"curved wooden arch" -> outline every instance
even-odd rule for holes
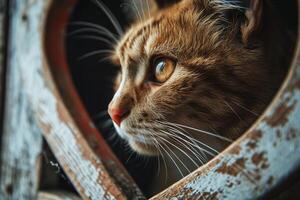
[[[31,108],[35,114],[44,136],[64,170],[83,199],[144,199],[141,193],[100,136],[95,128],[89,124],[90,120],[77,97],[70,78],[65,60],[64,43],[64,28],[67,22],[72,6],[77,2],[73,0],[51,0],[35,1],[31,5],[29,1],[15,0],[15,4],[20,5],[15,8],[19,15],[20,25],[19,29],[21,35],[30,29],[33,36],[20,39],[30,38],[30,41],[24,41],[27,45],[34,41],[39,45],[34,49],[29,47],[28,58],[17,58],[24,91],[30,101]],[[184,199],[251,199],[260,197],[281,183],[294,171],[299,168],[300,162],[300,62],[300,47],[299,40],[291,69],[282,87],[267,110],[253,126],[243,136],[210,162],[151,199],[169,199],[173,198]],[[25,6],[29,14],[22,18]],[[95,146],[90,144],[88,140],[97,141]],[[29,59],[36,60],[28,66]],[[25,50],[16,47],[16,52]],[[30,23],[20,23],[25,19]]]

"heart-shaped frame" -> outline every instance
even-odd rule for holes
[[[29,93],[33,107],[42,130],[43,134],[59,162],[83,199],[143,199],[142,194],[112,152],[91,122],[78,96],[72,83],[65,56],[64,39],[64,33],[72,8],[76,4],[76,0],[64,0],[56,1],[55,0],[38,1],[41,8],[35,16],[45,21],[41,38],[45,38],[44,49],[37,50],[44,54],[44,66],[35,66],[26,72],[29,77],[37,77],[33,84],[29,84],[33,80],[25,80],[29,90],[35,90]],[[245,134],[212,160],[208,163],[154,197],[151,199],[169,199],[173,198],[184,199],[255,199],[267,194],[287,180],[289,175],[299,169],[300,164],[300,45],[299,38],[294,57],[288,74],[277,95],[267,109],[256,122]],[[300,0],[298,0],[298,10],[300,10]]]

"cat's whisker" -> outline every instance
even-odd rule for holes
[[[252,176],[248,173],[244,171],[244,170],[239,164],[235,163],[234,165],[236,165],[232,167],[234,167],[241,171],[241,173],[243,173],[250,181],[254,183],[255,181],[255,179],[251,177]],[[210,156],[214,156],[216,155],[212,155]],[[165,133],[167,134],[166,131]],[[187,140],[186,142],[188,142]]]
[[[163,137],[158,136],[160,137],[159,138],[163,140],[172,146],[177,149],[182,153],[189,159],[191,160],[193,164],[197,167],[200,165],[193,160],[195,159],[192,159],[192,157],[188,155],[185,151],[180,148],[167,140]]]
[[[191,130],[198,132],[199,132],[215,137],[220,139],[231,143],[232,142],[234,141],[230,139],[216,134],[206,131],[202,130],[192,127],[185,125],[179,124],[177,123],[167,122],[157,121],[164,124],[167,124],[177,126]]]
[[[110,10],[109,8],[105,6],[103,2],[100,0],[95,0],[92,2],[95,2],[98,6],[106,15],[109,19],[119,35],[119,36],[123,35],[123,31],[121,26],[117,19],[114,15]]]
[[[134,154],[134,152],[132,150],[126,161],[124,162],[127,164]]]
[[[109,56],[105,57],[104,57],[98,60],[97,63],[99,63],[99,64],[106,61],[110,61],[111,59],[111,57]],[[110,81],[111,81],[111,80],[110,79]]]
[[[115,45],[110,41],[107,39],[103,37],[98,36],[86,35],[79,35],[81,36],[76,36],[76,38],[83,39],[87,39],[94,40],[105,43],[106,44],[111,47]]]
[[[259,114],[249,109],[242,105],[241,105],[234,101],[231,102],[233,103],[239,107],[245,110],[246,111],[247,111],[252,114],[258,117],[259,115]]]
[[[218,154],[219,154],[219,152],[213,148],[200,141],[197,140],[187,135],[180,132],[177,132],[177,133],[190,140],[190,141],[194,141],[194,142],[198,143],[198,144],[195,144],[190,142],[186,140],[185,141],[186,142],[193,146],[197,148],[201,151],[203,151],[209,155],[214,157],[215,156]],[[201,145],[211,150],[212,151],[205,150],[207,149],[202,148],[198,145],[199,144]],[[184,138],[180,138],[182,139],[184,140]]]
[[[234,114],[240,121],[243,121],[239,114],[235,111],[231,105],[225,100],[223,100],[226,105]]]
[[[137,13],[140,20],[142,21],[142,17],[138,8],[135,1],[137,0],[133,0],[133,5]]]
[[[168,129],[176,133],[181,135],[185,135],[194,145],[189,144],[193,147],[196,146],[197,146],[197,147],[200,151],[199,157],[200,156],[204,161],[208,161],[208,159],[205,153],[204,154],[202,147],[201,149],[197,143],[195,143],[195,141],[190,139],[190,138],[187,137],[189,134],[187,131],[179,127],[177,127],[175,128],[169,125],[165,125]],[[184,132],[181,132],[182,131]],[[185,133],[187,134],[184,134]]]
[[[200,161],[201,164],[205,164],[204,163],[201,159],[202,158],[205,162],[205,158],[203,158],[201,154],[197,153],[195,152],[197,152],[194,146],[190,144],[183,139],[179,137],[177,139],[177,135],[172,134],[165,131],[162,131],[166,134],[170,136],[169,137],[175,140],[181,144],[186,148],[196,157],[198,161]],[[202,152],[202,149],[199,151]],[[184,141],[181,141],[182,139]],[[187,145],[189,144],[190,146]],[[179,140],[180,138],[181,140]],[[197,165],[198,167],[198,164]]]
[[[198,143],[214,152],[217,154],[221,153],[220,152],[206,144],[200,141],[196,140],[197,139],[190,137],[188,134],[184,134],[180,132],[177,132],[183,136],[188,138],[196,142],[197,143]],[[210,154],[209,155],[213,156],[216,156],[214,155],[215,154],[211,155],[212,153],[208,151],[205,149],[202,150],[206,152]],[[173,125],[174,129],[176,126],[177,125]],[[167,123],[169,122],[164,122]],[[172,127],[172,122],[171,125]],[[159,120],[158,122],[160,122]]]
[[[113,37],[108,33],[104,31],[96,29],[97,28],[82,28],[78,30],[76,30],[74,31],[69,33],[67,36],[70,37],[77,36],[82,33],[97,33],[97,35],[101,36],[105,36],[110,39],[112,39],[116,42],[114,37]]]
[[[165,148],[163,148],[163,149],[166,154],[171,160],[174,164],[177,169],[181,175],[183,178],[184,176],[184,175],[182,171],[179,166],[178,166],[176,162],[173,158]],[[162,148],[164,145],[167,149],[168,147],[166,144],[162,143],[161,142]]]
[[[235,163],[233,167],[235,167],[243,173],[251,182],[255,182],[255,179],[252,178],[250,174],[244,171],[244,170],[239,164]],[[214,156],[216,155],[212,155],[210,156]],[[191,139],[193,139],[192,137]]]
[[[143,8],[141,10],[143,14],[143,17],[147,16],[145,15],[144,6],[142,4],[142,0],[139,0],[140,7]]]
[[[102,118],[106,116],[110,116],[109,115],[107,110],[102,110],[104,111],[101,111],[93,116],[92,115],[92,119],[97,119]]]
[[[181,151],[183,151],[178,147],[176,147],[176,146],[165,139],[161,137],[160,139],[164,140],[166,142],[165,144],[166,148],[170,149],[169,150],[181,164],[187,171],[189,174],[190,172],[190,170],[189,169],[178,156],[173,150],[172,152],[172,150],[166,143],[170,144],[171,145],[177,149]],[[194,160],[192,159],[187,155],[192,161]]]
[[[111,50],[106,49],[103,49],[99,50],[93,51],[83,55],[78,58],[79,61],[92,56],[100,54],[111,54],[114,52]]]
[[[108,141],[112,141],[117,137],[117,133],[113,131],[114,132],[110,132],[111,136],[110,135],[107,139]]]
[[[70,26],[83,26],[88,27],[93,29],[98,30],[102,33],[102,32],[106,35],[112,39],[116,42],[118,42],[118,39],[111,31],[104,27],[98,24],[93,23],[84,21],[77,21],[69,23]],[[73,32],[69,34],[75,34],[74,32],[76,31],[80,31],[81,29],[77,30],[76,30]]]
[[[145,0],[146,2],[148,13],[149,20],[151,17],[150,12],[151,12],[148,0]]]
[[[152,136],[154,140],[155,137],[165,137],[166,135],[180,143],[193,153],[201,163],[202,164],[204,164],[202,160],[201,159],[202,158],[205,162],[207,162],[207,157],[205,156],[205,158],[200,155],[200,154],[196,154],[194,151],[197,151],[195,149],[195,148],[201,151],[199,152],[204,154],[203,151],[212,156],[214,156],[217,154],[214,154],[207,150],[202,148],[193,141],[197,141],[196,140],[182,133],[177,133],[182,135],[184,137],[190,140],[192,142],[190,142],[179,136],[178,135],[169,133],[163,130],[161,130],[161,135],[160,133],[156,133],[155,136]],[[195,150],[191,150],[187,144],[191,145],[191,147]],[[200,158],[199,159],[199,156],[202,157]],[[165,134],[162,134],[163,133]],[[197,165],[198,167],[198,164]]]
[[[158,149],[160,153],[160,154],[162,157],[165,169],[165,184],[167,182],[168,174],[168,169],[165,156],[164,155],[162,151],[160,150],[164,148],[163,147],[157,140],[157,144],[159,148]]]
[[[159,152],[162,157],[163,157],[162,152],[161,152],[159,144],[157,140],[154,135],[150,132],[149,133],[151,137],[152,137],[154,141],[153,144],[155,147]],[[160,156],[157,156],[158,162],[157,164],[158,166],[157,176],[159,176],[161,166],[160,165]],[[165,162],[164,159],[163,162]]]
[[[111,120],[109,119],[106,120],[101,122],[101,127],[104,129],[113,128],[113,124]]]

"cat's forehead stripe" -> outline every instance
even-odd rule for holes
[[[120,49],[120,54],[123,58],[124,56],[125,50],[128,48],[132,48],[132,44],[133,46],[135,39],[136,41],[138,37],[145,34],[148,34],[150,30],[151,30],[159,24],[162,19],[161,16],[160,18],[152,20],[151,20],[147,23],[142,26],[137,30],[134,32],[132,33],[135,33],[132,37],[130,33],[129,35],[124,41]]]

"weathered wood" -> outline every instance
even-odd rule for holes
[[[1,138],[3,119],[3,104],[4,92],[3,88],[4,84],[4,65],[5,47],[5,35],[6,17],[7,14],[6,9],[6,0],[0,0],[0,140],[1,142]]]
[[[97,181],[94,186],[103,188],[106,194],[111,193],[115,198],[144,199],[143,195],[133,180],[128,174],[124,167],[116,157],[104,139],[94,125],[80,99],[75,87],[69,69],[73,66],[68,66],[66,58],[66,49],[63,41],[65,40],[64,34],[69,22],[70,12],[66,12],[74,7],[78,0],[66,0],[62,1],[54,1],[49,11],[45,37],[45,43],[47,59],[56,87],[60,95],[56,97],[57,103],[64,103],[63,107],[58,105],[57,113],[60,117],[60,123],[72,124],[74,133],[79,132],[76,135],[76,146],[84,151],[81,159],[86,157],[90,159],[93,153],[99,158],[100,163],[95,163],[91,160],[93,165],[103,174],[98,178],[104,177],[105,181]],[[45,137],[57,158],[61,164],[72,155],[64,153],[64,157],[57,156],[62,147],[57,148],[53,148],[59,142],[54,138],[61,134],[73,136],[67,132],[56,133],[49,137],[48,130],[44,130]],[[74,163],[80,161],[76,160],[61,166],[67,171]],[[63,146],[65,148],[71,148],[67,139]],[[91,195],[91,198],[99,199],[100,197],[96,195]],[[83,177],[90,178],[90,174],[82,174]],[[84,186],[85,190],[92,189],[79,183],[80,186]],[[72,179],[76,178],[72,174],[68,177]],[[51,126],[57,126],[59,123],[52,123]],[[49,82],[53,82],[45,77],[45,81]],[[56,91],[51,91],[54,95]],[[123,194],[118,195],[119,191]],[[49,118],[55,116],[46,116]],[[81,163],[77,166],[83,166]],[[74,151],[73,154],[78,153]],[[87,142],[89,146],[86,146]]]
[[[0,199],[10,200],[11,199],[17,200],[30,199],[36,199],[38,180],[39,157],[41,152],[42,136],[34,117],[30,98],[27,94],[29,89],[24,84],[24,80],[30,78],[24,76],[24,71],[34,65],[42,65],[42,56],[40,51],[36,51],[42,46],[42,40],[39,36],[42,19],[37,13],[45,11],[39,2],[42,1],[22,0],[11,0],[9,9],[10,13],[9,19],[9,40],[7,46],[8,51],[7,55],[6,94],[5,101],[4,120],[1,150],[1,166],[0,189]]]
[[[79,200],[81,199],[73,194],[65,192],[60,191],[56,191],[48,192],[44,191],[46,192],[39,192],[38,195],[37,199],[40,200]]]

